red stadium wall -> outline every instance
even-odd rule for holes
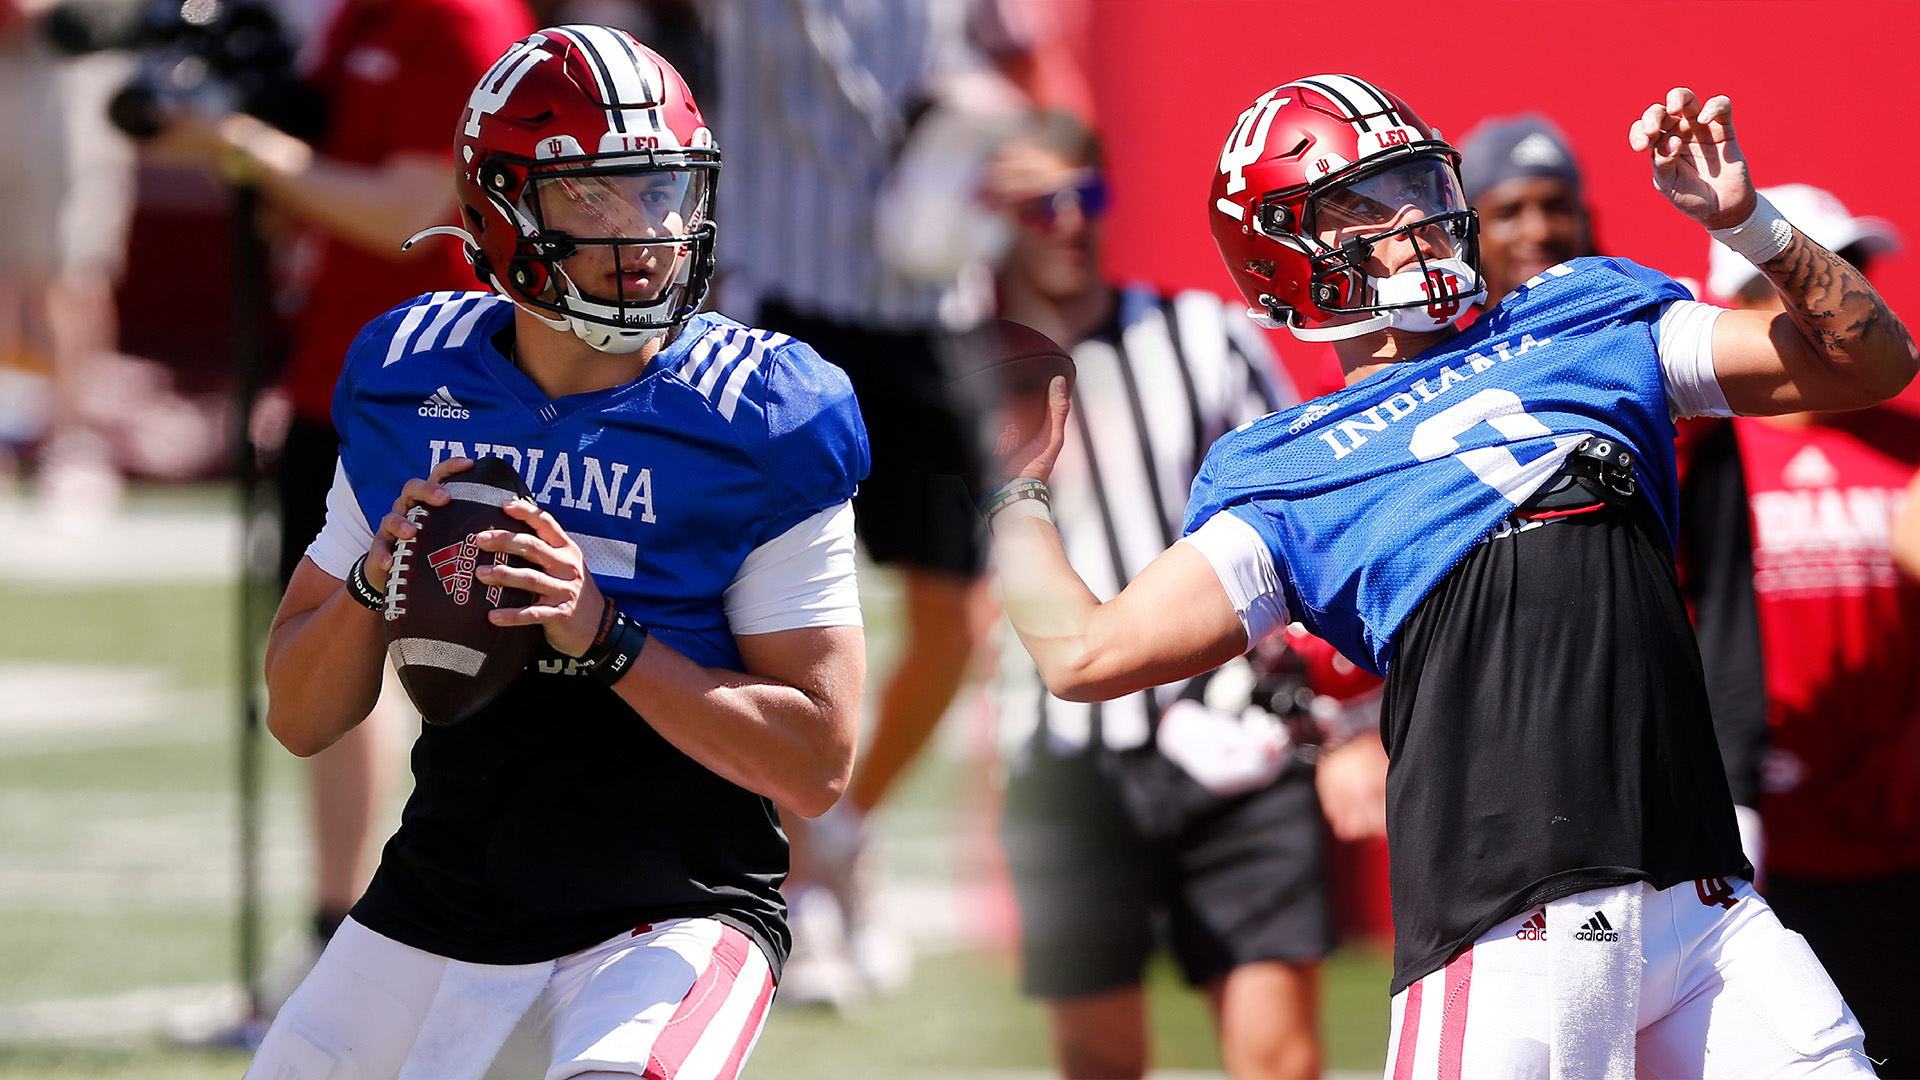
[[[1364,77],[1398,94],[1449,138],[1458,139],[1483,117],[1537,110],[1553,119],[1570,138],[1583,169],[1602,249],[1681,277],[1706,278],[1706,239],[1652,189],[1647,162],[1626,147],[1627,125],[1673,85],[1732,96],[1738,134],[1760,185],[1805,181],[1832,191],[1855,213],[1881,215],[1901,226],[1910,248],[1875,267],[1875,280],[1896,310],[1920,320],[1920,201],[1914,197],[1920,146],[1906,123],[1920,103],[1912,46],[1920,37],[1920,3],[1895,2],[1686,2],[1534,3],[1463,0],[1441,5],[1382,0],[1360,5],[1240,0],[1133,0],[1092,4],[1091,76],[1115,196],[1107,231],[1107,264],[1120,278],[1225,292],[1230,289],[1207,231],[1205,197],[1221,144],[1241,111],[1259,93],[1290,78],[1332,71]],[[1291,366],[1305,361],[1298,343],[1287,337],[1274,342]]]
[[[1118,279],[1231,293],[1205,222],[1206,198],[1220,146],[1246,104],[1266,89],[1297,76],[1343,71],[1375,82],[1406,99],[1425,120],[1456,140],[1483,118],[1536,110],[1553,119],[1571,140],[1583,170],[1601,249],[1677,276],[1705,281],[1707,239],[1652,189],[1647,161],[1627,148],[1625,133],[1631,121],[1675,84],[1733,98],[1737,133],[1760,185],[1807,182],[1834,192],[1856,214],[1877,214],[1900,225],[1910,249],[1875,266],[1876,283],[1895,308],[1920,321],[1920,201],[1920,144],[1907,125],[1920,100],[1912,49],[1920,34],[1920,4],[1897,2],[1691,2],[1531,3],[1472,0],[1443,4],[1375,0],[1364,5],[1237,0],[1112,0],[1093,4],[1090,71],[1114,197],[1107,224],[1105,262]],[[1384,844],[1339,845],[1331,860],[1343,933],[1388,935]],[[1273,344],[1307,393],[1339,385],[1328,352],[1277,334]]]

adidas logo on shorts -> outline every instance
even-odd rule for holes
[[[459,419],[469,419],[471,415],[470,411],[455,399],[451,394],[448,386],[443,385],[427,398],[417,411],[419,416]]]
[[[1593,941],[1619,941],[1619,936],[1601,911],[1596,911],[1575,935],[1575,939]]]
[[[1532,941],[1547,941],[1547,930],[1544,909],[1539,909],[1515,932],[1516,939]]]

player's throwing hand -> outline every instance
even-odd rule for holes
[[[1739,225],[1753,212],[1756,196],[1748,169],[1735,137],[1729,98],[1721,94],[1702,103],[1689,88],[1677,87],[1670,90],[1663,103],[1653,104],[1629,128],[1629,143],[1634,152],[1651,152],[1654,184],[1679,210],[1711,230]]]
[[[1064,445],[1066,420],[1070,409],[1070,394],[1065,377],[1057,376],[1048,385],[1048,414],[1046,431],[1034,439],[1029,445],[1034,451],[1017,473],[1004,479],[1021,478],[1037,479],[1043,482],[1048,480]],[[1013,460],[1020,460],[1017,454]]]
[[[517,499],[503,506],[505,513],[532,526],[532,533],[491,530],[476,535],[475,542],[481,550],[518,556],[532,566],[488,565],[475,570],[476,579],[487,585],[502,585],[532,593],[536,602],[524,608],[497,608],[488,615],[497,626],[542,625],[549,643],[564,655],[578,657],[593,643],[605,602],[587,567],[583,550],[550,514],[526,499]]]

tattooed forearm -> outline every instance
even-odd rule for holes
[[[1834,363],[1857,368],[1859,374],[1875,382],[1885,379],[1896,391],[1912,377],[1920,354],[1909,331],[1858,269],[1796,230],[1787,248],[1760,267],[1784,299],[1788,315],[1820,356]]]

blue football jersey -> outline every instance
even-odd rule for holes
[[[695,316],[637,380],[605,390],[551,400],[494,345],[493,337],[512,322],[514,306],[493,294],[441,292],[415,298],[368,324],[350,349],[332,408],[344,471],[368,521],[377,525],[408,478],[423,477],[445,457],[501,457],[518,469],[537,501],[580,544],[600,590],[663,641],[701,665],[739,669],[740,660],[723,612],[722,596],[750,551],[812,515],[850,498],[870,467],[865,429],[848,379],[806,344],[713,314]]]
[[[1672,538],[1677,499],[1672,422],[1658,351],[1658,318],[1667,303],[1693,297],[1673,280],[1624,260],[1589,257],[1559,265],[1530,281],[1469,328],[1433,349],[1340,391],[1248,424],[1215,443],[1193,485],[1184,528],[1190,532],[1224,509],[1255,527],[1272,551],[1291,615],[1353,660],[1383,673],[1391,660],[1396,632],[1422,599],[1554,472],[1588,434],[1614,439],[1632,452],[1636,479]]]

